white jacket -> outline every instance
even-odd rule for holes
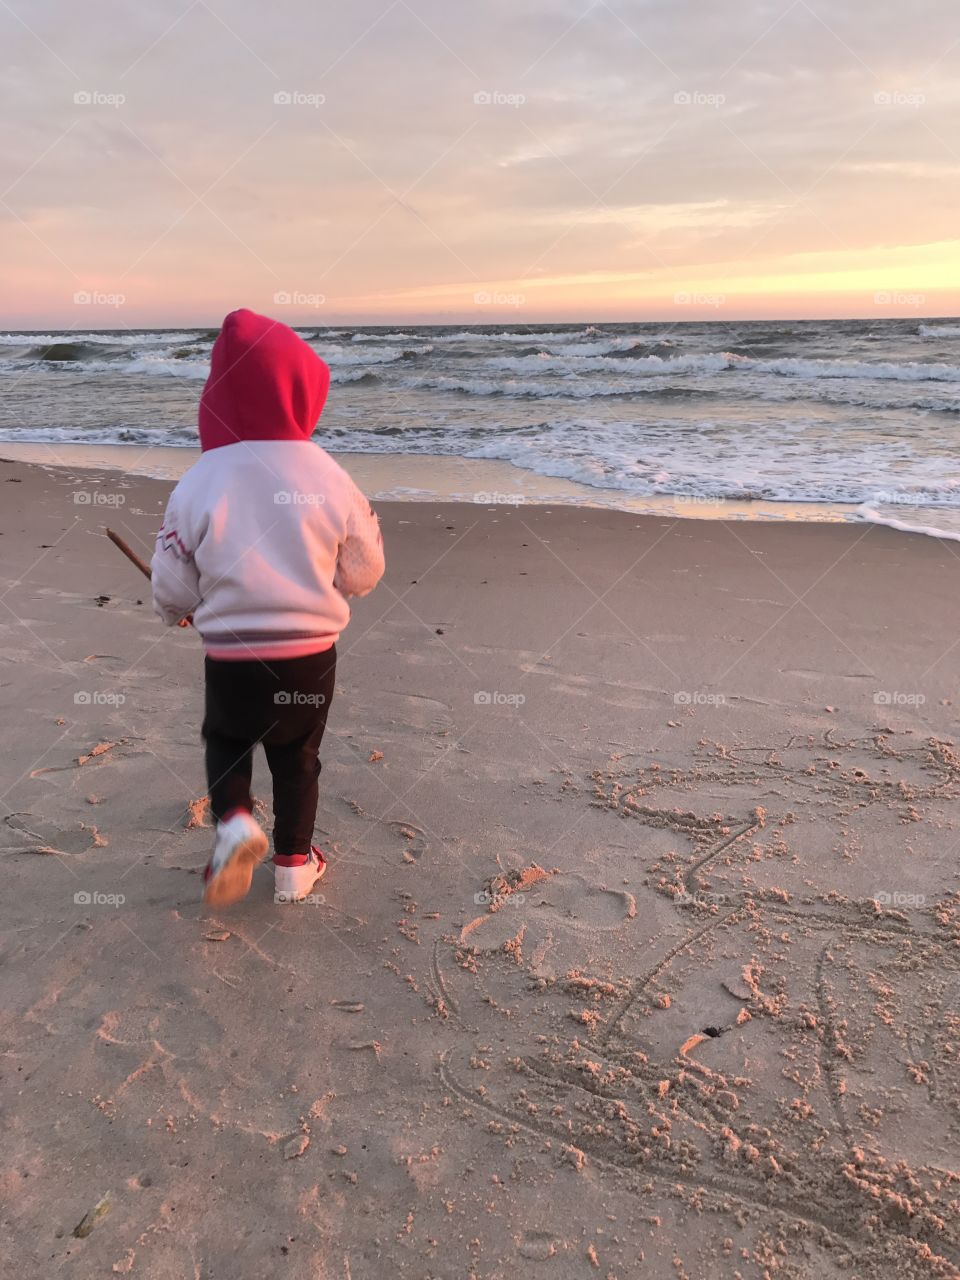
[[[152,561],[153,606],[168,626],[191,614],[208,656],[220,659],[274,659],[300,656],[330,648],[351,617],[346,596],[363,596],[372,590],[384,572],[383,544],[377,517],[349,475],[318,445],[308,440],[248,440],[206,451],[179,482],[171,495]]]

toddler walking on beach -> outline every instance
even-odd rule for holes
[[[203,728],[209,796],[216,825],[215,848],[205,872],[204,901],[216,906],[235,902],[249,891],[254,869],[267,853],[268,839],[252,815],[251,778],[253,749],[262,742],[273,781],[275,895],[278,902],[304,899],[326,868],[325,856],[312,842],[318,800],[319,750],[334,689],[336,641],[351,616],[346,597],[366,595],[378,583],[385,565],[377,515],[345,471],[311,438],[329,389],[329,369],[312,348],[287,326],[244,309],[228,314],[216,343],[199,410],[200,460],[180,479],[169,500],[152,561],[153,606],[168,626],[191,616],[205,649],[205,709]]]

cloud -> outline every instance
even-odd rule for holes
[[[482,6],[456,6],[436,0],[359,0],[349,6],[314,6],[299,0],[124,4],[101,0],[79,7],[60,0],[13,0],[13,11],[0,10],[7,67],[0,78],[1,210],[16,258],[18,298],[3,295],[10,322],[61,320],[79,279],[126,289],[135,321],[209,322],[239,299],[262,306],[279,286],[322,291],[333,314],[353,315],[359,298],[369,317],[414,293],[447,308],[450,283],[538,277],[594,281],[596,315],[620,300],[607,282],[619,273],[700,269],[736,262],[738,279],[755,279],[760,264],[789,253],[871,253],[881,272],[883,247],[946,241],[959,177],[956,18],[940,2],[876,0],[866,17],[858,0],[649,4],[642,0],[490,0]]]

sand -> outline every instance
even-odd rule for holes
[[[169,482],[0,463],[4,736],[1,923],[2,1274],[37,1276],[419,1278],[944,1277],[960,1275],[960,897],[956,870],[960,815],[954,671],[960,649],[956,546],[872,526],[713,523],[534,505],[381,504],[390,569],[346,632],[324,758],[318,834],[332,865],[311,905],[277,908],[265,867],[244,904],[214,913],[200,903],[200,872],[211,847],[199,739],[201,664],[196,634],[160,628],[143,581],[102,534],[109,523],[148,555]],[[254,787],[269,813],[269,787],[260,761]]]

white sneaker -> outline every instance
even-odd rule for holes
[[[327,862],[321,850],[314,845],[310,851],[307,862],[301,865],[293,866],[280,864],[275,856],[275,903],[301,902],[309,896],[315,884],[324,874],[327,868]]]
[[[267,837],[249,812],[239,811],[223,822],[218,822],[214,852],[204,872],[205,887],[202,901],[210,905],[223,906],[241,900],[250,890],[254,868],[264,857],[268,848]]]

